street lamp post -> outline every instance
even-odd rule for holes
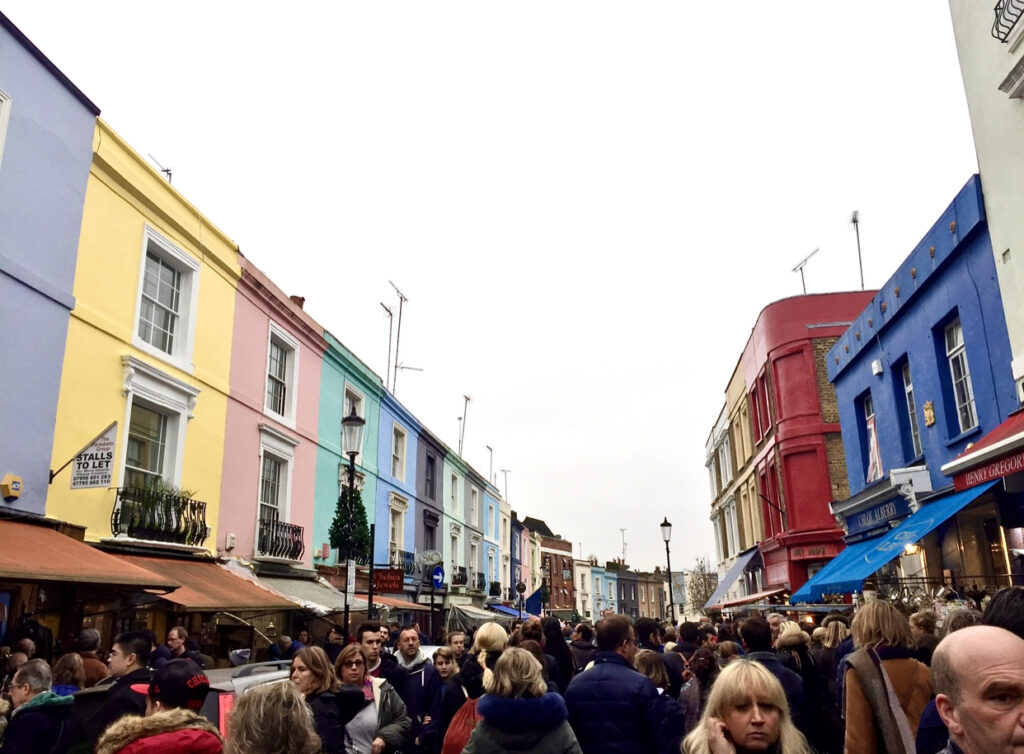
[[[344,622],[347,641],[350,633],[349,624],[349,613],[350,609],[348,600],[349,584],[354,585],[355,580],[353,552],[353,541],[355,533],[355,459],[360,451],[365,420],[358,416],[353,405],[350,415],[342,419],[342,443],[343,453],[348,456],[349,461],[348,472],[348,493],[346,497],[346,529],[345,533],[347,542],[346,561],[346,585],[344,607]]]
[[[674,607],[672,593],[672,580],[670,554],[671,525],[666,516],[660,525],[662,536],[665,543],[666,552],[668,583],[669,611],[669,620],[675,625]]]

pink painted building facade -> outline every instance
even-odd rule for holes
[[[227,556],[260,562],[312,566],[312,542],[320,380],[325,343],[322,328],[302,310],[302,300],[289,298],[245,258],[241,257],[242,276],[237,292],[231,362],[229,397],[226,420],[223,477],[217,550]]]

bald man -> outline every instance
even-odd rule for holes
[[[993,626],[976,625],[955,632],[942,639],[933,656],[932,670],[937,710],[949,732],[950,742],[942,754],[1001,754],[1024,750],[1024,639],[1004,629]]]

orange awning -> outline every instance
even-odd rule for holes
[[[149,570],[136,564],[128,563],[48,527],[11,521],[0,521],[0,579],[28,581],[56,581],[131,586],[141,588],[174,588],[182,583],[167,573]]]
[[[200,612],[238,611],[243,610],[286,610],[299,609],[299,605],[234,574],[214,561],[195,558],[169,558],[122,554],[118,553],[115,557],[126,564],[131,564],[166,575],[182,586],[174,591],[160,596],[191,611]]]
[[[785,588],[776,588],[763,591],[731,600],[723,601],[720,607],[726,608],[755,603],[761,600],[786,591]],[[786,605],[780,605],[780,609],[787,609]]]
[[[429,605],[420,605],[416,603],[375,594],[373,599],[375,607],[388,607],[405,610],[409,610],[430,611]],[[354,595],[363,600],[368,600],[368,593]],[[437,605],[441,604],[442,598],[439,597]]]

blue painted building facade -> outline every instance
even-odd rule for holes
[[[830,505],[845,530],[848,544],[874,539],[933,500],[952,492],[952,481],[940,468],[1019,408],[1010,367],[1010,346],[984,212],[980,179],[972,176],[921,241],[827,354],[828,376],[835,388],[851,496]],[[999,532],[999,492],[985,494],[903,554],[896,553],[878,578],[880,589],[919,588],[945,580],[967,585],[971,582],[995,584],[1009,566]]]
[[[74,307],[73,289],[81,223],[98,108],[4,16],[0,13],[0,353],[4,353],[4,388],[0,393],[0,477],[10,474],[20,478],[20,498],[0,502],[4,507],[42,516],[45,512],[58,397],[70,310]],[[69,468],[54,483],[68,484]],[[93,438],[81,437],[83,446]]]
[[[377,451],[378,461],[378,479],[375,516],[377,526],[374,547],[374,563],[387,564],[405,569],[405,592],[415,595],[415,547],[418,510],[416,501],[417,459],[419,440],[422,428],[413,415],[388,391],[383,391],[381,400]]]
[[[484,550],[483,565],[487,588],[487,597],[502,597],[500,585],[501,578],[500,515],[499,500],[492,485],[488,484],[483,489],[484,511],[483,529],[484,533]]]

